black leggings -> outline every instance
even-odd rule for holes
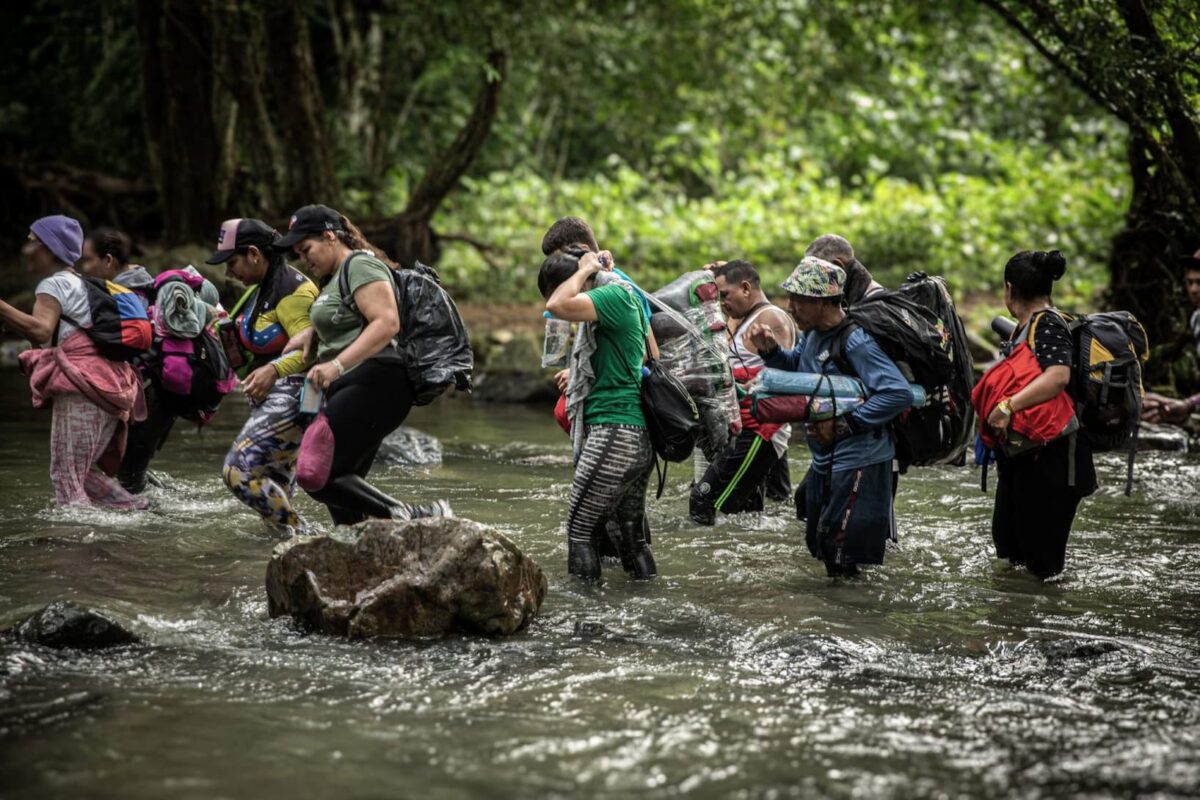
[[[178,416],[168,406],[152,383],[147,382],[145,393],[148,415],[146,419],[132,424],[129,429],[125,452],[116,477],[127,491],[140,494],[145,490],[148,480],[147,475],[150,462],[164,444]]]
[[[312,497],[327,506],[335,524],[353,524],[369,517],[390,518],[399,502],[372,486],[364,479],[369,472],[382,441],[404,421],[413,404],[413,393],[406,369],[400,362],[389,359],[369,359],[332,383],[327,390],[324,410],[306,430],[298,458],[297,481]]]

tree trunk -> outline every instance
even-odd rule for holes
[[[265,15],[267,30],[267,55],[277,121],[286,162],[281,201],[286,213],[306,204],[319,203],[336,206],[340,194],[334,170],[334,160],[329,142],[330,137],[324,125],[323,105],[315,68],[307,18],[289,3],[270,4]]]
[[[143,105],[146,131],[163,208],[164,238],[168,244],[209,240],[222,219],[228,186],[222,155],[222,131],[218,131],[213,104],[212,28],[207,3],[184,0],[137,0],[137,26],[142,55]]]
[[[410,265],[417,260],[434,263],[440,254],[436,234],[431,227],[430,222],[438,207],[473,163],[485,143],[498,109],[499,94],[506,75],[506,60],[504,52],[496,50],[488,54],[485,76],[471,114],[452,143],[432,160],[421,180],[411,194],[405,209],[397,219],[381,226],[372,226],[394,260],[404,265]]]

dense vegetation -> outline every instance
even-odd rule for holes
[[[540,233],[559,214],[582,214],[625,265],[652,285],[714,257],[749,256],[778,277],[821,232],[840,231],[855,243],[863,260],[889,283],[918,268],[948,275],[962,290],[996,290],[1004,258],[1018,249],[1061,247],[1072,261],[1068,289],[1074,305],[1097,302],[1111,275],[1147,274],[1161,306],[1169,269],[1193,242],[1199,186],[1185,157],[1196,119],[1198,11],[1180,0],[1098,2],[816,0],[626,2],[400,3],[389,0],[101,0],[90,4],[33,0],[1,32],[0,78],[12,90],[0,111],[0,183],[12,198],[1,233],[13,241],[33,214],[66,208],[93,224],[114,223],[166,244],[206,239],[223,216],[257,215],[281,224],[296,205],[315,200],[342,207],[395,256],[436,260],[455,289],[479,300],[532,299]],[[1161,236],[1159,251],[1117,264],[1112,245],[1147,220]],[[1179,177],[1165,192],[1160,179],[1148,212],[1146,175]]]

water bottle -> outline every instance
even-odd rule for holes
[[[545,319],[545,326],[544,343],[541,364],[542,368],[565,368],[568,364],[568,344],[570,336],[571,326],[569,322],[556,318],[547,310],[543,315]]]

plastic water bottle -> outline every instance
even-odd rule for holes
[[[568,364],[568,344],[572,325],[566,321],[555,318],[549,311],[545,311],[543,315],[545,319],[545,329],[543,351],[541,362],[542,368],[565,368]]]

